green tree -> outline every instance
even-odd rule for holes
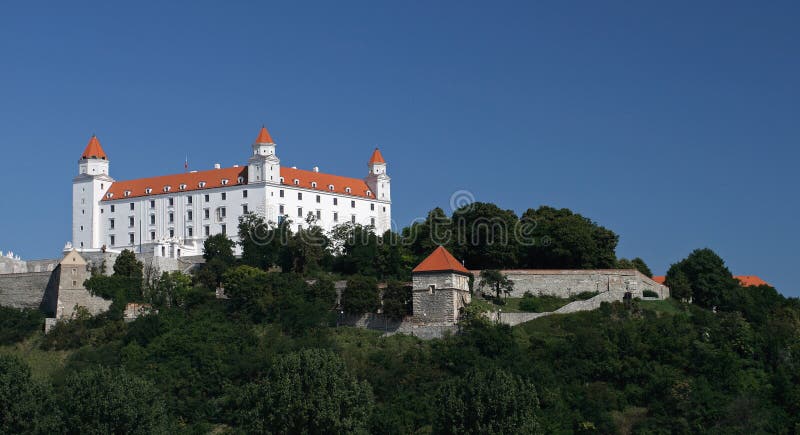
[[[401,319],[411,313],[412,295],[411,287],[400,281],[394,280],[390,280],[383,292],[383,313],[391,318],[397,319]]]
[[[692,288],[688,278],[684,272],[679,268],[675,267],[671,267],[668,271],[665,280],[665,285],[669,287],[670,291],[670,296],[675,299],[687,301],[691,299],[692,295]]]
[[[277,357],[264,377],[243,387],[232,395],[234,421],[236,426],[245,433],[367,433],[367,423],[373,407],[373,400],[370,385],[365,382],[360,382],[348,372],[341,358],[329,351],[310,349]]]
[[[290,239],[289,221],[285,220],[279,225],[266,221],[263,216],[251,212],[240,217],[238,226],[239,242],[242,248],[242,262],[247,265],[266,270],[277,265],[282,251]]]
[[[225,290],[225,294],[235,307],[248,309],[261,312],[267,309],[274,302],[274,297],[269,284],[269,274],[263,270],[248,266],[239,266],[226,272],[223,279]]]
[[[193,289],[191,277],[179,271],[164,272],[156,281],[150,290],[148,296],[148,301],[158,306],[171,307],[185,307],[189,299],[189,296]]]
[[[137,260],[135,255],[132,251],[125,249],[117,257],[113,266],[114,275],[128,278],[140,281],[143,279],[143,264]]]
[[[34,381],[31,377],[30,368],[14,356],[0,355],[0,434],[30,433],[35,434],[60,433],[62,429],[59,411],[48,388]]]
[[[430,211],[424,221],[420,222],[415,222],[409,227],[404,228],[402,232],[402,239],[403,245],[408,247],[412,263],[417,264],[424,260],[431,252],[439,246],[444,246],[452,252],[455,242],[451,218],[450,219],[441,208],[437,207]]]
[[[347,285],[342,294],[342,303],[344,310],[348,313],[355,314],[370,313],[375,311],[379,306],[379,296],[376,278],[366,276],[354,275],[347,280]]]
[[[455,377],[445,382],[439,389],[435,399],[436,411],[433,428],[435,433],[448,434],[500,434],[504,433],[525,434],[536,433],[538,429],[537,413],[539,408],[539,402],[535,387],[521,378],[499,369],[485,370],[472,369],[464,377]]]
[[[100,367],[70,374],[61,389],[60,398],[64,412],[64,418],[69,433],[78,434],[99,434],[118,433],[141,434],[167,433],[169,421],[164,402],[156,388],[149,382],[121,370],[111,370]]]
[[[204,241],[203,248],[203,256],[206,261],[209,262],[215,259],[221,259],[225,264],[232,265],[235,261],[233,250],[235,243],[224,234],[216,234],[209,237]]]
[[[578,269],[613,268],[616,264],[615,250],[618,242],[618,235],[583,216],[566,209],[556,209],[545,205],[537,209],[529,209],[521,216],[519,229],[517,233],[520,240],[521,266],[529,268]]]
[[[340,254],[335,259],[334,266],[335,270],[348,275],[358,274],[368,276],[377,277],[379,272],[377,267],[378,249],[378,238],[374,233],[371,227],[363,226],[359,224],[346,223],[336,226],[331,233],[335,246],[339,247]]]
[[[616,268],[621,269],[635,269],[637,270],[646,276],[652,278],[652,272],[643,259],[637,257],[632,260],[630,260],[623,258],[618,259],[616,266]]]
[[[455,244],[453,254],[463,259],[467,267],[473,269],[512,268],[517,265],[518,247],[518,238],[516,234],[516,229],[519,224],[516,214],[511,210],[503,210],[493,204],[476,202],[457,209],[453,212],[452,221]]]
[[[514,282],[498,270],[488,269],[481,271],[479,285],[482,287],[489,287],[495,295],[496,299],[500,300],[501,296],[501,293],[507,295],[513,291],[514,287]]]
[[[709,248],[695,250],[686,258],[671,266],[667,273],[667,280],[671,282],[676,280],[678,271],[682,272],[688,280],[692,298],[694,303],[706,308],[719,307],[730,298],[735,296],[735,292],[739,285],[738,281],[732,277],[730,270],[726,267],[722,258]],[[685,292],[681,289],[678,294],[681,295]]]

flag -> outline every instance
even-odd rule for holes
[[[185,159],[184,168],[186,170],[188,170],[189,165],[188,164],[188,154]]]

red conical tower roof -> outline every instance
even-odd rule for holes
[[[101,146],[99,141],[95,135],[92,136],[81,156],[82,159],[98,159],[107,160],[107,156]]]
[[[255,139],[255,143],[273,144],[275,143],[271,137],[265,126],[262,125],[262,127],[256,140]]]
[[[369,161],[369,165],[378,163],[381,164],[385,164],[385,161],[382,155],[377,147],[376,147]]]
[[[460,262],[453,257],[451,253],[442,246],[438,246],[431,254],[412,270],[412,272],[430,272],[451,271],[466,274],[470,273]]]

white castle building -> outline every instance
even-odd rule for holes
[[[376,233],[381,234],[391,227],[390,179],[386,172],[386,164],[379,150],[375,149],[368,163],[369,174],[362,179],[320,173],[317,167],[307,170],[281,166],[275,143],[264,126],[254,143],[247,165],[222,168],[216,164],[214,169],[116,182],[110,175],[109,160],[95,135],[91,138],[79,161],[79,174],[73,181],[73,218],[72,241],[67,247],[83,251],[118,251],[129,249],[135,252],[173,258],[202,254],[203,242],[208,236],[222,233],[238,242],[238,218],[247,213],[259,213],[269,222],[277,223],[289,218],[293,231],[298,231],[311,214],[319,226],[328,232],[336,225],[349,222],[374,227]]]

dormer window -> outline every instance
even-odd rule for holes
[[[299,185],[300,182],[299,179],[294,179],[293,182],[294,185]]]
[[[366,196],[370,197],[372,196],[372,192],[368,190],[366,192]]]
[[[328,187],[328,188],[330,191],[334,191],[334,185],[332,184],[331,183]]]
[[[244,182],[244,177],[240,176],[239,176],[237,180],[237,182],[241,184],[242,183]]]
[[[227,179],[222,179],[221,182],[222,185],[227,185],[229,182],[229,180]]]
[[[167,192],[171,191],[171,186],[164,186],[163,190],[165,191],[163,192]]]
[[[149,187],[145,189],[145,193],[147,194],[151,194],[152,192],[152,188],[149,188]]]
[[[107,192],[107,198],[113,198],[113,193],[109,192],[108,194]]]
[[[130,190],[126,190],[125,192],[124,190],[124,196],[126,197],[130,196],[131,192]]]
[[[204,188],[206,186],[206,182],[204,181],[200,181],[198,184],[199,188]]]
[[[185,190],[187,186],[186,184],[180,184],[179,187],[180,190]]]
[[[316,182],[312,182],[311,184],[312,188],[316,188],[317,187],[317,183]]]
[[[345,190],[346,193],[351,193],[351,189],[350,187],[346,187]]]

